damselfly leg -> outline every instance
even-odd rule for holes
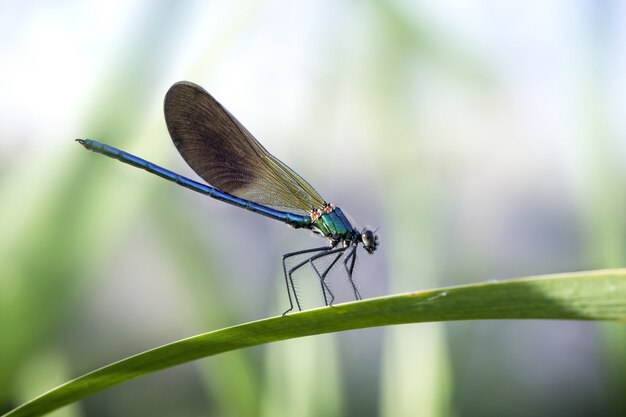
[[[309,261],[319,278],[321,283],[324,296],[325,306],[332,306],[335,298],[333,294],[328,286],[325,281],[327,275],[333,267],[343,254],[346,248],[341,248],[324,254],[324,256],[333,255],[331,254],[337,253],[337,255],[323,273],[320,273],[315,264],[313,259],[309,259]],[[330,297],[330,301],[329,302],[326,296],[326,292],[327,290]]]
[[[291,275],[295,268],[291,268],[288,273],[286,266],[286,260],[291,257],[300,255],[308,253],[321,252],[321,251],[326,252],[330,251],[333,247],[325,246],[321,247],[303,250],[288,253],[283,255],[282,263],[283,265],[283,270],[289,297],[290,308],[283,313],[283,316],[289,312],[293,310],[294,306],[293,301],[291,295],[292,291],[299,311],[301,311],[301,307],[297,296],[294,283]],[[307,260],[302,264],[306,264],[308,262],[308,258]]]
[[[344,265],[348,274],[348,278],[354,292],[356,300],[361,300],[362,298],[353,280],[353,274],[354,268],[356,261],[356,252],[357,246],[354,246],[347,255],[344,260]]]

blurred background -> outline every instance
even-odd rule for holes
[[[280,263],[282,253],[324,244],[318,237],[207,198],[81,148],[73,139],[86,137],[105,142],[196,179],[170,141],[161,111],[164,94],[172,83],[185,79],[204,86],[273,153],[310,181],[326,199],[343,208],[359,226],[380,227],[381,248],[371,257],[360,250],[356,277],[364,297],[537,274],[625,266],[626,247],[626,3],[615,0],[534,2],[510,1],[229,1],[136,1],[0,2],[0,413],[71,378],[149,348],[203,332],[282,313],[288,305]],[[483,321],[399,326],[293,340],[216,356],[125,383],[56,412],[55,416],[554,416],[626,416],[626,332],[623,324],[535,321]],[[300,297],[307,309],[324,304],[311,270],[299,274]],[[351,300],[341,270],[330,279],[340,301]]]

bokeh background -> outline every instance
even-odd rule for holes
[[[373,257],[360,252],[357,279],[364,297],[527,275],[624,266],[626,246],[626,3],[618,1],[331,1],[32,1],[0,1],[0,411],[5,411],[65,381],[116,360],[183,337],[282,313],[287,305],[280,264],[282,253],[321,244],[318,237],[218,202],[82,149],[72,139],[84,136],[106,142],[196,179],[169,140],[162,113],[162,100],[169,86],[180,79],[196,82],[214,94],[269,150],[304,176],[328,200],[342,207],[359,225],[380,226],[381,247]],[[626,332],[623,324],[535,321],[497,321],[410,325],[321,336],[263,346],[209,358],[122,384],[57,412],[55,416],[491,416],[626,416]],[[323,303],[311,270],[299,275],[300,294],[307,309]],[[330,282],[341,300],[350,300],[345,278],[339,271]]]

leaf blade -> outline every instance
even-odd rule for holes
[[[161,346],[108,365],[63,384],[5,414],[8,417],[41,415],[114,385],[146,374],[191,361],[229,351],[298,337],[378,326],[437,321],[503,319],[609,320],[626,322],[626,269],[613,269],[517,279],[505,281],[474,284],[382,297],[300,312],[284,317],[274,317],[230,327],[202,334]]]

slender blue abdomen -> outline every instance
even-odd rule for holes
[[[168,170],[143,159],[113,147],[94,140],[86,139],[76,139],[87,149],[99,153],[135,167],[140,168],[167,180],[175,183],[192,190],[209,196],[213,198],[283,222],[298,228],[308,228],[312,225],[310,216],[305,216],[277,210],[255,203],[251,201],[239,198],[208,185],[197,182]]]

